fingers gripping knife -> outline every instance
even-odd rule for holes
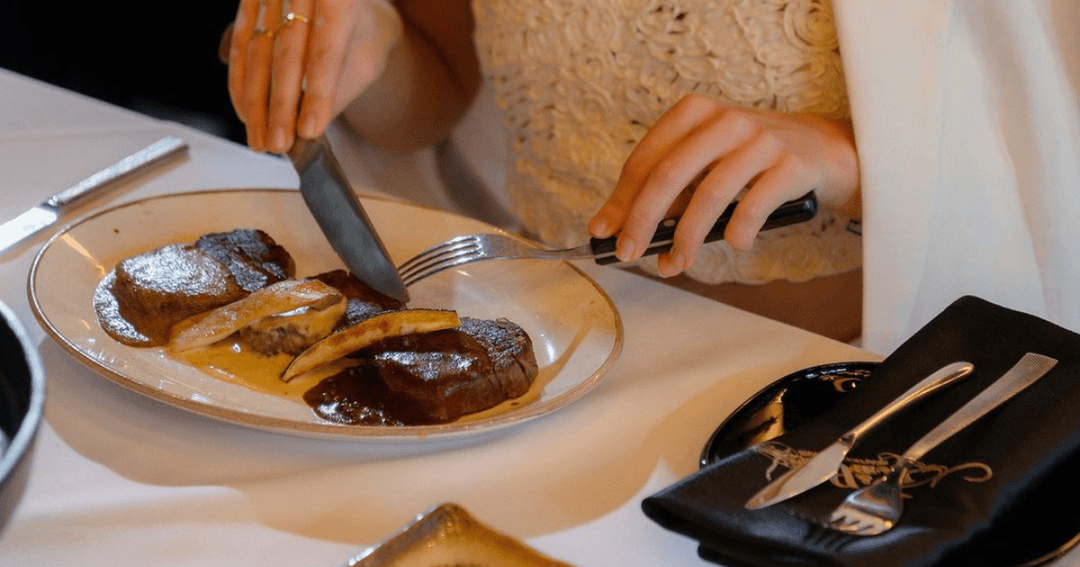
[[[362,281],[376,291],[407,303],[409,295],[380,238],[332,153],[328,142],[323,136],[315,140],[298,140],[288,154],[300,177],[300,190],[306,204],[333,248],[349,270]]]

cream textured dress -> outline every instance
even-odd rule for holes
[[[763,234],[751,254],[732,255],[725,246],[711,246],[695,267],[695,277],[707,281],[760,281],[775,277],[802,278],[856,267],[864,247],[863,347],[886,355],[959,296],[969,294],[1037,315],[1080,333],[1080,58],[1080,4],[1075,0],[861,0],[731,0],[474,0],[478,48],[487,78],[478,100],[448,144],[403,156],[383,151],[336,127],[354,184],[516,228],[488,210],[510,190],[512,207],[531,231],[556,243],[581,243],[586,222],[613,186],[624,157],[649,124],[685,92],[704,92],[740,104],[847,117],[849,104],[859,150],[864,233],[860,240],[844,230],[845,222],[826,213],[810,225]]]
[[[624,161],[652,124],[684,95],[696,92],[739,105],[848,119],[849,109],[829,0],[474,0],[475,40],[484,74],[503,113],[511,144],[506,180],[510,208],[521,220],[526,233],[552,246],[572,246],[587,240],[586,224],[614,188]],[[861,262],[861,241],[833,211],[823,210],[813,222],[762,233],[752,250],[740,253],[722,242],[706,246],[687,275],[707,283],[758,283],[778,279],[799,281],[858,268]]]

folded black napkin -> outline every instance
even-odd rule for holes
[[[1029,314],[1012,311],[973,296],[957,300],[872,370],[873,375],[815,419],[764,444],[726,457],[643,501],[643,511],[661,526],[698,540],[700,557],[731,567],[782,566],[1020,566],[1045,555],[1080,532],[1080,512],[1073,509],[1080,499],[1080,362],[1080,336]],[[924,456],[912,476],[920,485],[907,487],[904,513],[897,527],[878,536],[850,536],[818,525],[855,485],[867,484],[915,441],[1008,370],[1028,351],[1059,359],[1059,364],[1031,387]],[[787,470],[786,465],[824,447],[942,365],[961,360],[973,363],[974,373],[909,408],[863,438],[850,453],[837,487],[829,482],[771,507],[749,512],[743,504],[769,481]]]

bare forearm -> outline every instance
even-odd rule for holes
[[[406,0],[397,4],[405,25],[405,34],[389,55],[383,72],[379,79],[348,105],[342,115],[348,124],[362,136],[378,145],[400,151],[409,151],[435,143],[447,136],[472,102],[480,82],[480,72],[471,40],[472,18],[466,1],[446,2],[415,2]]]
[[[409,151],[437,142],[448,134],[469,105],[475,88],[467,92],[457,85],[440,60],[414,31],[409,30],[389,58],[386,69],[380,79],[350,104],[342,114],[349,126],[366,139],[378,145],[400,151]]]

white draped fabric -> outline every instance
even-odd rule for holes
[[[864,199],[864,347],[880,353],[889,352],[958,296],[970,294],[1080,330],[1080,245],[1074,240],[1080,209],[1080,9],[1075,0],[901,0],[891,1],[833,0],[860,158]]]

